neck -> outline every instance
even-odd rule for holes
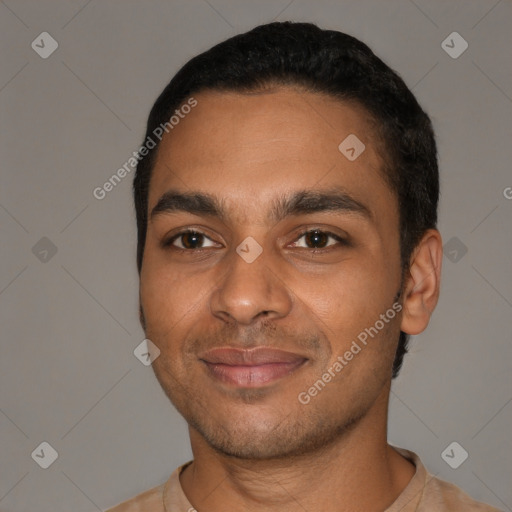
[[[195,509],[213,512],[225,511],[227,504],[233,510],[247,510],[253,512],[286,512],[300,510],[320,510],[327,512],[383,511],[393,503],[414,475],[415,467],[387,444],[386,433],[388,393],[378,399],[370,411],[349,430],[344,432],[332,443],[315,452],[277,460],[243,460],[219,454],[210,447],[195,429],[190,429],[191,442],[195,461],[186,468],[180,477],[182,488]]]

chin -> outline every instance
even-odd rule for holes
[[[355,425],[360,418],[355,418],[337,423],[317,416],[315,418],[293,417],[285,415],[281,420],[262,422],[261,420],[252,422],[247,420],[234,422],[231,417],[231,423],[225,422],[222,427],[214,423],[211,419],[185,418],[191,427],[195,429],[209,446],[222,455],[239,459],[252,460],[277,460],[305,456],[309,453],[317,452],[337,441]]]

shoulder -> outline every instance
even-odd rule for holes
[[[453,484],[438,478],[429,473],[418,456],[414,452],[393,446],[393,448],[404,457],[413,463],[416,468],[416,473],[406,488],[388,512],[456,512],[503,512],[498,509],[475,500],[459,487]]]
[[[106,512],[164,512],[163,503],[163,494],[164,484],[152,488],[142,493],[107,510]]]
[[[499,509],[493,507],[475,500],[457,486],[453,484],[440,479],[429,474],[425,485],[423,497],[418,512],[434,510],[459,512],[500,512]]]
[[[152,488],[105,511],[108,512],[164,512],[167,510],[186,510],[191,508],[181,488],[179,477],[182,470],[189,465],[193,461],[189,461],[175,470],[166,482],[158,486]]]

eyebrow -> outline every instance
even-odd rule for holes
[[[267,220],[276,223],[290,216],[305,215],[322,212],[330,212],[342,214],[355,214],[367,220],[373,220],[373,215],[369,208],[346,192],[336,188],[324,190],[300,190],[274,199],[271,204],[271,208],[267,216]],[[213,195],[201,192],[189,192],[185,193],[174,190],[170,190],[164,193],[151,211],[150,220],[161,214],[179,212],[184,212],[200,216],[215,217],[225,222],[228,218],[228,214],[224,206],[224,198],[220,199]]]

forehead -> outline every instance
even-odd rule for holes
[[[196,94],[197,106],[165,135],[160,145],[150,185],[148,209],[152,208],[167,189],[178,189],[184,192],[201,190],[222,198],[226,208],[237,208],[239,219],[244,212],[253,218],[262,201],[272,202],[275,196],[298,189],[302,190],[341,187],[357,198],[367,197],[371,209],[386,206],[391,201],[396,209],[394,196],[382,174],[383,159],[379,153],[379,143],[370,117],[362,107],[337,100],[327,96],[284,87],[268,91],[246,94],[210,91]]]

